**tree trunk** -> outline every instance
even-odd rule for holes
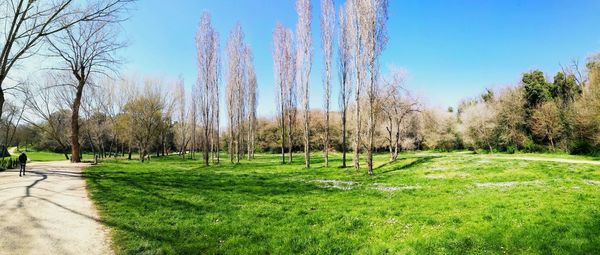
[[[219,118],[218,110],[217,108],[216,121],[216,159],[216,163],[219,164],[220,162],[220,133],[219,122],[218,118]]]
[[[293,128],[292,123],[293,125],[292,118],[293,117],[289,117],[288,124],[288,145],[289,161],[290,165],[293,161]]]
[[[234,161],[234,156],[235,150],[233,146],[234,133],[233,132],[233,127],[231,124],[229,128],[230,130],[229,144],[230,160],[232,164]],[[230,123],[233,123],[233,118],[231,118],[230,121]]]
[[[374,59],[372,59],[370,65],[370,82],[368,95],[369,99],[369,107],[368,130],[368,140],[367,156],[368,174],[371,175],[373,174],[373,148],[374,140],[375,118],[374,113],[375,81],[375,66]],[[374,53],[374,48],[373,51]]]
[[[347,140],[346,121],[346,110],[343,110],[342,115],[342,168],[346,168],[346,159],[347,147],[347,143],[346,138]]]
[[[328,167],[329,165],[329,157],[328,159],[329,153],[329,135],[330,137],[329,130],[329,124],[330,118],[329,107],[328,105],[326,111],[325,138],[324,155],[325,167]]]
[[[236,133],[236,163],[239,163],[242,156],[242,148],[241,123],[240,124]]]
[[[281,148],[282,164],[285,164],[285,111],[284,104],[285,103],[281,102]],[[283,101],[283,95],[280,95],[281,99],[279,100]],[[283,88],[280,89],[283,90]]]
[[[360,167],[359,157],[360,143],[361,122],[360,117],[360,101],[359,103],[360,95],[360,72],[357,72],[357,76],[355,100],[355,132],[354,139],[353,158],[353,162],[355,170],[359,171]],[[358,66],[357,69],[358,71]]]
[[[396,141],[394,146],[393,161],[397,160],[398,156],[399,148],[399,132],[397,132],[396,135]]]
[[[249,118],[248,128],[247,135],[247,159],[250,160],[251,160],[251,137],[252,129],[251,118]]]
[[[210,149],[209,142],[209,130],[208,121],[205,121],[204,135],[203,148],[203,154],[204,164],[205,166],[209,166],[209,147]]]
[[[85,79],[81,78],[77,87],[75,96],[74,101],[72,106],[71,127],[71,162],[74,163],[81,162],[80,148],[79,139],[79,113],[84,85],[85,85]]]
[[[166,150],[166,131],[165,134],[163,134],[161,142],[161,155],[164,156],[165,156],[167,148]]]
[[[210,140],[210,144],[209,153],[210,151],[209,155],[211,163],[215,163],[215,137],[212,126],[209,133]]]
[[[373,111],[372,106],[373,108],[373,103],[370,103],[370,107],[369,105],[370,110],[368,122],[368,134],[367,140],[368,138],[367,144],[368,148],[367,149],[367,158],[368,174],[371,175],[373,174],[373,154],[374,126],[374,118],[372,110]]]
[[[389,162],[393,161],[393,142],[392,135],[393,125],[390,117],[389,120],[390,125],[388,126],[386,126],[386,130],[388,133],[388,148],[390,155]]]
[[[4,86],[4,81],[6,77],[5,75],[0,75],[0,120],[2,119],[3,111],[3,106],[5,102],[5,98],[3,84]]]
[[[400,128],[400,122],[396,122],[396,128],[395,139],[394,154],[393,158],[394,162],[396,159],[397,161],[399,148]]]
[[[305,166],[306,168],[310,168],[310,140],[309,119],[309,111],[308,106],[305,106],[305,110],[304,127],[305,131],[304,132],[304,148]]]

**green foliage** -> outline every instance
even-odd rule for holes
[[[513,154],[517,152],[518,150],[517,146],[513,145],[509,145],[511,146],[507,146],[506,149],[506,153],[511,154]]]
[[[493,90],[489,89],[486,88],[486,91],[481,95],[481,99],[486,103],[492,102],[494,99],[494,94]]]
[[[558,72],[554,78],[553,85],[551,93],[553,98],[560,100],[564,104],[569,104],[573,102],[577,96],[581,94],[581,88],[577,85],[575,75],[566,75],[562,72]]]
[[[546,81],[543,71],[537,70],[531,71],[533,72],[523,74],[522,81],[524,91],[525,105],[527,109],[532,109],[549,100],[552,99],[553,84]]]
[[[545,152],[546,150],[546,148],[530,139],[528,140],[527,140],[524,146],[523,151],[528,153],[541,152]]]
[[[0,159],[0,171],[3,171],[7,169],[13,169],[17,167],[18,167],[18,162],[17,160],[12,158],[13,157],[6,157],[8,158],[4,158]]]
[[[420,254],[600,254],[600,196],[599,190],[600,172],[595,165],[515,160],[513,155],[479,155],[460,153],[403,153],[396,163],[387,163],[388,155],[376,155],[376,168],[374,177],[349,169],[338,169],[340,154],[331,155],[331,168],[324,168],[319,154],[314,157],[315,165],[309,170],[303,169],[301,156],[291,165],[280,165],[278,155],[258,154],[256,160],[235,165],[224,162],[220,166],[202,167],[200,162],[171,157],[157,159],[145,164],[134,161],[106,161],[87,170],[85,174],[92,197],[100,211],[103,223],[111,227],[117,253],[134,254]],[[537,157],[557,157],[552,154]]]

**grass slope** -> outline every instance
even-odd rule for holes
[[[425,154],[403,154],[398,163],[386,164],[387,155],[377,155],[378,167],[373,178],[350,169],[322,168],[322,162],[315,159],[312,170],[303,169],[301,157],[297,157],[293,165],[280,165],[278,155],[258,155],[256,160],[235,165],[224,162],[219,166],[202,167],[200,162],[169,157],[142,164],[136,161],[107,161],[86,171],[88,187],[105,223],[112,228],[114,241],[117,251],[124,254],[340,254],[358,253],[365,254],[552,254],[600,254],[600,170],[594,165],[509,160],[459,153]],[[339,166],[339,155],[334,155],[332,165]]]

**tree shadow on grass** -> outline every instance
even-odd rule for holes
[[[407,164],[397,164],[398,162],[397,161],[391,162],[386,163],[376,168],[377,170],[382,169],[386,169],[378,174],[385,174],[398,171],[412,168],[424,163],[426,163],[436,158],[440,158],[442,156],[426,156],[424,157],[420,157],[413,161]],[[398,159],[401,160],[403,159]]]
[[[228,172],[201,172],[195,171],[193,175],[180,174],[188,171],[146,173],[140,174],[130,173],[126,175],[107,172],[90,172],[86,174],[92,196],[101,209],[107,209],[106,213],[101,222],[120,231],[127,233],[133,233],[151,242],[162,243],[172,247],[182,248],[179,243],[186,233],[203,233],[211,230],[211,226],[202,222],[211,221],[210,217],[217,215],[239,221],[238,217],[247,217],[237,212],[241,210],[252,215],[254,208],[246,205],[261,206],[271,204],[273,209],[272,213],[280,213],[279,208],[284,204],[289,205],[287,197],[298,197],[329,191],[314,188],[314,184],[281,178],[260,179],[266,174],[244,175]],[[175,228],[165,227],[163,223],[155,225],[157,220],[162,220],[177,222],[179,217],[189,217],[191,214],[197,223],[185,227]],[[129,224],[140,215],[150,214],[152,218],[144,219],[136,224]],[[115,215],[116,209],[119,214],[131,214],[131,217],[120,217]],[[158,233],[157,228],[161,229]]]

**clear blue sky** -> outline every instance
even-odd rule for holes
[[[567,64],[574,59],[584,61],[587,56],[600,51],[600,0],[578,1],[556,0],[484,0],[429,1],[419,0],[390,0],[388,31],[390,40],[380,62],[383,73],[391,66],[403,67],[409,72],[408,86],[431,105],[444,107],[457,105],[462,98],[476,96],[486,88],[493,88],[518,83],[521,74],[532,69],[541,69],[551,76],[560,69],[560,64]],[[268,116],[274,114],[275,105],[274,98],[272,51],[272,31],[277,21],[295,29],[296,17],[293,0],[143,0],[138,2],[130,20],[123,24],[130,47],[122,52],[127,61],[125,73],[160,75],[173,78],[182,75],[188,88],[194,84],[196,79],[196,66],[194,38],[200,16],[203,11],[209,11],[213,18],[213,23],[220,34],[222,55],[225,59],[224,47],[230,31],[236,22],[241,22],[246,36],[246,41],[254,51],[259,87],[259,115]],[[322,52],[320,48],[319,23],[319,0],[313,0],[313,65],[311,81],[311,108],[322,107]],[[333,104],[337,109],[337,74],[335,74]],[[340,7],[343,1],[337,0],[335,6]]]

